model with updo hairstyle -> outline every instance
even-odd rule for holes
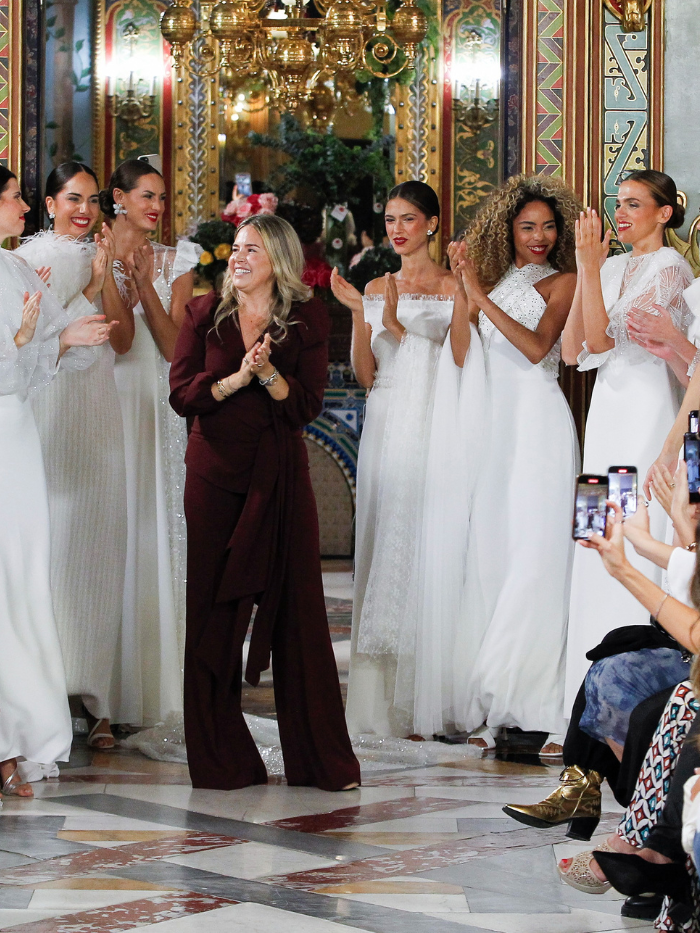
[[[469,322],[477,321],[485,358],[489,394],[485,448],[470,521],[466,590],[461,617],[454,627],[463,640],[461,651],[466,672],[458,705],[458,723],[472,735],[471,743],[487,748],[494,747],[498,728],[513,727],[549,734],[541,754],[560,754],[564,731],[563,666],[572,549],[570,537],[570,498],[575,474],[577,439],[570,411],[557,380],[560,358],[560,339],[574,295],[574,223],[580,206],[572,190],[557,178],[520,175],[510,179],[488,197],[462,242],[450,245],[449,254],[467,296],[469,313],[454,320],[451,338],[458,363]]]
[[[667,517],[654,493],[655,485],[671,479],[664,471],[675,470],[685,425],[671,450],[652,466],[678,414],[678,382],[686,386],[696,347],[685,337],[692,317],[683,293],[694,280],[689,264],[677,251],[664,245],[665,230],[682,224],[684,214],[673,179],[659,171],[645,170],[630,172],[620,184],[615,209],[616,239],[630,251],[608,257],[612,229],[604,233],[600,215],[589,206],[576,223],[577,289],[563,337],[564,361],[597,373],[586,424],[583,472],[604,475],[612,464],[635,466],[651,501],[648,512],[652,536],[664,539]],[[567,704],[570,708],[588,667],[586,652],[623,621],[627,625],[648,623],[648,612],[625,590],[614,583],[591,551],[577,547],[573,567],[567,655]],[[642,572],[660,585],[662,570],[632,552],[629,560]]]
[[[184,488],[185,425],[167,405],[169,366],[194,285],[194,271],[201,249],[189,240],[179,240],[176,248],[159,243],[154,238],[165,210],[166,186],[163,177],[149,162],[131,158],[118,166],[100,195],[101,207],[112,222],[117,258],[123,274],[124,292],[134,316],[135,334],[131,350],[116,361],[115,376],[122,410],[127,480],[128,539],[121,638],[113,682],[114,716],[119,722],[141,725],[162,721],[170,712],[182,709],[181,659],[184,648],[185,526],[181,506]]]
[[[116,244],[108,224],[102,224],[102,235],[89,236],[99,218],[98,180],[90,167],[75,160],[55,166],[45,184],[45,205],[52,227],[24,240],[17,251],[31,266],[51,268],[50,289],[70,318],[100,311],[117,324],[110,338],[111,347],[99,348],[97,362],[86,371],[69,373],[56,380],[34,401],[34,413],[44,453],[51,520],[51,560],[52,594],[69,695],[81,697],[89,724],[88,745],[98,749],[115,747],[110,728],[110,685],[121,621],[126,551],[126,498],[122,417],[114,374],[115,353],[129,352],[134,334],[133,316],[118,291],[113,272]],[[105,498],[103,487],[93,480],[99,475],[111,493]]]
[[[439,698],[421,689],[416,674],[416,636],[425,621],[410,599],[408,582],[422,576],[420,559],[416,556],[415,542],[421,526],[427,469],[430,431],[429,415],[438,362],[444,347],[449,355],[452,347],[446,337],[456,308],[456,282],[454,276],[430,257],[429,246],[438,231],[441,209],[435,191],[422,181],[409,180],[391,189],[385,208],[385,222],[388,239],[401,261],[400,271],[369,282],[364,297],[334,270],[330,284],[336,297],[352,311],[352,364],[359,384],[372,390],[368,398],[358,463],[354,599],[349,682],[346,715],[351,733],[370,733],[403,737],[444,731],[449,717]]]

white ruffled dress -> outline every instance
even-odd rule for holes
[[[169,405],[169,365],[162,357],[150,332],[143,307],[139,302],[134,308],[135,336],[131,350],[117,359],[114,371],[123,418],[126,471],[128,532],[121,636],[117,652],[111,703],[113,721],[138,725],[151,725],[164,719],[169,713],[182,709],[182,661],[184,649],[186,559],[186,534],[183,503],[185,471],[186,426]],[[200,248],[188,241],[179,241],[177,249],[154,243],[154,287],[167,313],[170,309],[173,283],[197,264]]]
[[[97,719],[110,718],[109,691],[121,621],[126,551],[126,484],[122,418],[114,376],[114,352],[108,343],[96,350],[97,361],[87,370],[63,375],[33,399],[32,405],[42,445],[47,479],[51,525],[51,584],[55,616],[65,665],[68,695],[81,697],[88,711]],[[71,319],[100,312],[82,293],[90,279],[95,245],[47,232],[26,239],[16,251],[34,268],[51,266],[50,289]]]
[[[52,762],[69,758],[72,734],[63,663],[51,600],[49,508],[41,446],[30,400],[56,376],[60,333],[70,321],[58,302],[23,260],[0,248],[0,530],[0,761],[20,756],[39,762]],[[42,302],[38,326],[33,340],[19,350],[13,341],[21,323],[24,292],[42,291]],[[60,363],[60,373],[89,367],[95,360],[94,349],[82,348],[67,351]]]
[[[677,328],[686,334],[692,316],[682,294],[694,279],[688,262],[676,250],[664,247],[638,258],[625,253],[608,259],[601,270],[603,297],[610,321],[607,332],[615,341],[615,347],[603,354],[591,355],[585,347],[579,358],[579,371],[598,369],[586,426],[583,465],[584,473],[606,474],[610,465],[636,465],[640,486],[659,453],[678,412],[682,390],[665,362],[634,343],[627,333],[626,314],[633,308],[654,313],[653,304],[667,307]],[[570,709],[590,663],[585,653],[599,643],[605,635],[616,627],[649,623],[649,612],[623,587],[607,573],[596,552],[576,546],[573,565],[566,668],[566,709]],[[645,575],[661,586],[661,570],[639,555],[626,543],[627,559]],[[651,535],[664,541],[667,517],[655,499],[649,508]]]

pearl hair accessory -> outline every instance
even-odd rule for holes
[[[122,205],[115,202],[114,201],[113,206],[114,212],[117,216],[121,214],[126,215],[128,210]]]

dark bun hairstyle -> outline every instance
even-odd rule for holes
[[[81,173],[85,173],[91,176],[94,180],[99,190],[99,181],[93,169],[84,163],[77,161],[67,161],[54,168],[50,173],[46,181],[45,187],[44,198],[48,197],[55,198],[75,176]]]
[[[138,159],[130,159],[120,164],[112,174],[108,186],[99,192],[100,207],[104,214],[111,219],[116,219],[114,208],[114,190],[118,189],[126,193],[136,189],[141,178],[150,175],[156,175],[162,177],[160,172],[148,162]]]
[[[4,192],[10,180],[14,178],[16,180],[17,176],[12,172],[4,166],[0,166],[0,195]]]
[[[629,172],[622,181],[634,181],[644,184],[648,189],[659,207],[669,206],[673,207],[673,212],[665,227],[669,229],[677,229],[683,225],[685,217],[685,208],[679,199],[675,182],[670,176],[664,173],[649,169]]]
[[[440,216],[440,206],[437,194],[430,186],[423,182],[416,180],[410,180],[399,184],[390,190],[387,201],[397,198],[407,201],[420,211],[428,220],[435,216],[439,219],[434,232],[438,231]]]

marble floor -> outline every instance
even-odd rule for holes
[[[182,933],[342,933],[349,928],[376,933],[587,933],[630,930],[651,925],[620,917],[621,895],[589,896],[560,883],[555,861],[589,846],[568,841],[563,830],[531,830],[506,818],[500,809],[505,802],[535,802],[555,785],[560,765],[541,763],[516,736],[494,756],[466,758],[446,746],[447,755],[438,765],[373,767],[364,774],[362,789],[336,794],[308,788],[288,788],[278,776],[267,785],[231,792],[191,790],[185,765],[149,760],[134,750],[90,751],[79,736],[59,779],[35,785],[34,801],[5,798],[0,815],[0,929],[28,933],[96,933],[135,930]],[[346,570],[325,575],[330,624],[342,679],[347,677],[351,577]],[[259,715],[272,716],[269,682],[246,692],[246,706]],[[605,798],[600,837],[616,825],[617,805],[609,794]]]

